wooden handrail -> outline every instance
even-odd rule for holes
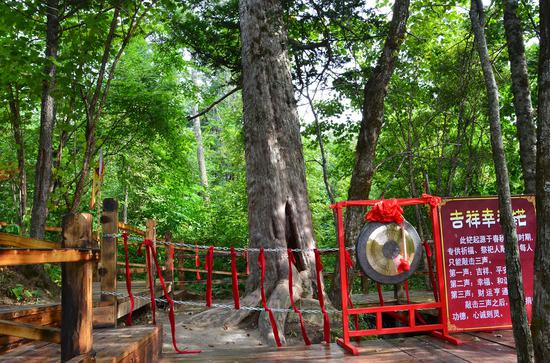
[[[0,233],[0,246],[7,246],[19,248],[60,248],[60,243],[51,242],[24,237],[5,233]]]
[[[61,330],[58,328],[42,326],[21,322],[17,322],[4,320],[0,320],[0,334],[14,336],[27,339],[43,341],[60,344],[61,342]]]
[[[135,234],[142,236],[145,236],[145,231],[133,226],[126,224],[122,222],[118,222],[118,226],[119,230],[121,230],[134,233]]]
[[[57,248],[53,249],[0,249],[0,266],[11,266],[35,264],[74,262],[84,262],[98,260],[99,258],[99,252],[90,250],[68,249]]]

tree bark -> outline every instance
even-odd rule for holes
[[[517,120],[516,125],[520,148],[520,159],[523,173],[524,183],[524,189],[526,193],[535,193],[536,144],[536,130],[533,118],[533,111],[529,84],[528,71],[525,55],[525,49],[523,39],[521,22],[517,14],[518,0],[503,0],[504,6],[504,25],[511,70],[512,90],[514,97],[514,106]]]
[[[17,156],[19,173],[17,190],[18,208],[18,224],[20,228],[20,234],[24,235],[25,231],[24,218],[26,213],[27,195],[27,179],[25,163],[25,148],[22,129],[22,122],[20,112],[20,102],[17,88],[14,90],[13,84],[8,86],[9,100],[10,116],[14,138],[16,146],[16,152]]]
[[[306,185],[305,168],[299,122],[291,77],[287,46],[288,41],[283,19],[283,8],[281,2],[276,0],[241,0],[239,6],[242,45],[244,129],[245,137],[245,153],[247,169],[248,219],[250,248],[281,248],[278,252],[269,251],[265,253],[266,268],[265,285],[267,304],[271,309],[290,307],[288,279],[289,267],[286,248],[315,248],[315,243]],[[293,283],[295,300],[311,296],[316,285],[315,276],[315,260],[312,252],[294,253],[297,263],[293,270],[295,279]],[[260,272],[258,264],[254,263],[246,285],[246,295],[240,302],[244,305],[257,305],[260,301]],[[227,316],[225,311],[211,311],[201,315],[200,320],[221,320],[228,324],[237,324],[251,313],[239,310]],[[262,338],[273,345],[274,341],[267,313],[261,312],[258,325]],[[275,313],[281,339],[284,343],[284,324],[287,313]],[[251,251],[250,255],[251,261],[256,261],[259,252]]]
[[[484,29],[485,17],[481,0],[471,0],[470,16],[477,50],[479,54],[484,77],[488,100],[490,132],[493,158],[496,176],[500,207],[500,220],[505,240],[504,244],[506,257],[506,264],[509,298],[514,336],[516,347],[518,362],[533,362],[533,344],[528,324],[520,262],[517,236],[515,224],[513,218],[508,170],[502,138],[499,109],[499,94],[488,52]]]
[[[550,356],[550,0],[540,0],[540,44],[538,78],[538,130],[536,186],[537,192],[536,198],[537,210],[537,242],[535,250],[535,274],[534,291],[533,312],[531,329],[533,336],[534,349],[536,362],[546,362]]]
[[[376,147],[383,121],[384,101],[387,91],[389,82],[405,36],[406,24],[409,14],[409,0],[396,0],[393,7],[393,14],[388,35],[381,54],[372,75],[365,85],[361,126],[356,151],[356,159],[348,192],[348,200],[368,199],[371,187],[372,179],[375,170],[374,163]],[[352,246],[355,242],[363,224],[366,209],[361,207],[347,208],[345,223],[345,240],[346,246]],[[333,281],[333,287],[331,295],[332,301],[335,305],[340,306],[340,279],[338,266],[336,266]],[[348,276],[349,286],[352,286],[353,276],[353,270],[348,270]]]
[[[40,123],[40,134],[35,176],[35,185],[33,203],[33,207],[31,217],[30,236],[34,238],[41,239],[44,237],[45,227],[48,211],[47,205],[51,178],[52,154],[52,136],[55,123],[55,99],[53,95],[56,83],[56,76],[57,68],[55,62],[58,55],[59,38],[60,34],[59,11],[59,0],[47,0],[47,7],[46,40],[46,64],[44,70],[44,77],[42,85],[41,110]]]
[[[241,0],[239,7],[242,45],[244,129],[245,133],[245,151],[247,170],[248,215],[250,247],[313,248],[315,244],[306,184],[305,167],[299,122],[291,77],[287,35],[283,19],[283,8],[281,2],[276,0]],[[266,292],[269,296],[268,307],[289,307],[288,294],[288,265],[286,253],[269,253],[266,257]],[[295,291],[311,296],[311,285],[315,285],[314,257],[312,252],[296,254],[298,274],[295,283]],[[257,289],[260,279],[259,268],[254,268],[247,282],[247,292],[251,293]],[[261,328],[267,321],[267,314],[261,313],[259,326],[263,337],[271,339],[270,329]],[[279,328],[283,337],[285,314],[277,314]]]

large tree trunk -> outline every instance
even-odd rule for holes
[[[517,14],[518,0],[503,0],[504,6],[504,24],[511,69],[512,89],[514,97],[514,105],[517,121],[517,131],[520,148],[520,157],[524,180],[524,189],[526,193],[535,193],[536,144],[536,130],[533,115],[527,65],[525,57],[525,51],[523,39],[521,22]]]
[[[485,17],[481,0],[471,0],[470,16],[477,50],[479,54],[487,91],[492,152],[496,176],[500,207],[500,220],[505,240],[504,244],[506,257],[506,268],[513,329],[517,350],[518,362],[533,362],[533,346],[527,318],[523,285],[516,229],[513,217],[507,164],[503,145],[499,111],[498,88],[494,76],[488,52],[484,30]]]
[[[287,46],[288,41],[283,19],[283,10],[281,2],[276,0],[241,0],[239,6],[242,45],[244,122],[247,177],[248,210],[250,247],[291,248],[315,248],[312,222],[308,199],[300,128],[290,70]],[[288,295],[288,262],[286,252],[267,253],[266,260],[266,292],[269,296],[268,305],[273,308],[285,308],[289,306]],[[311,284],[315,284],[314,255],[310,252],[296,254],[298,273],[295,283],[296,294],[311,295]],[[247,292],[252,293],[258,289],[260,277],[259,269],[255,266],[247,282]],[[266,313],[261,313],[259,327],[264,338],[271,335]],[[277,319],[282,335],[286,314],[277,314]]]
[[[381,54],[372,75],[365,86],[364,93],[363,111],[360,131],[356,151],[356,159],[348,193],[348,200],[355,200],[368,199],[371,187],[372,177],[374,173],[374,163],[376,147],[383,120],[384,102],[389,82],[405,36],[406,24],[409,14],[409,0],[396,0],[393,9],[393,14],[388,35]],[[352,246],[355,242],[363,225],[366,208],[361,207],[347,208],[345,224],[345,240],[346,246]],[[333,287],[331,297],[334,304],[340,307],[340,282],[339,267],[336,266],[333,281]],[[348,270],[349,286],[352,286],[353,276],[353,270]]]
[[[52,154],[52,138],[55,122],[55,100],[53,94],[56,82],[56,72],[57,70],[55,62],[58,55],[59,37],[60,33],[59,12],[59,0],[47,0],[47,7],[46,40],[46,48],[45,55],[46,63],[42,88],[41,112],[40,121],[40,134],[35,176],[35,184],[33,204],[31,219],[30,236],[39,239],[43,239],[48,211],[47,205],[51,178]]]
[[[286,248],[315,248],[315,243],[306,185],[305,168],[299,122],[290,71],[290,65],[287,49],[287,35],[283,20],[283,7],[279,0],[241,0],[239,8],[242,45],[244,127],[247,170],[248,215],[250,248],[277,248],[281,251],[269,251],[265,253],[266,266],[265,285],[268,307],[273,308],[289,308],[288,276],[289,268]],[[310,296],[315,285],[315,262],[313,252],[294,253],[297,263],[293,270],[294,300]],[[253,262],[251,272],[246,285],[246,296],[241,300],[242,305],[258,305],[260,301],[260,270],[256,262],[259,253],[250,251],[250,258]],[[199,320],[237,324],[249,315],[250,311],[238,310],[227,316],[227,311],[209,311],[207,315],[200,316]],[[259,316],[258,326],[262,337],[272,345],[274,341],[268,315],[264,311]],[[284,324],[287,313],[275,313],[281,340],[284,341]]]
[[[20,234],[24,235],[25,233],[24,218],[26,213],[27,195],[27,180],[25,162],[25,148],[22,130],[22,122],[20,112],[20,106],[18,90],[11,85],[8,86],[9,98],[10,117],[15,141],[19,172],[17,192],[18,198],[18,224],[20,228]]]
[[[535,274],[533,312],[531,329],[533,336],[534,349],[536,362],[546,362],[550,356],[550,0],[540,0],[540,40],[538,94],[538,132],[536,185],[537,191],[536,201],[537,205],[537,244],[535,250]]]

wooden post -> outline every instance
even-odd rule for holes
[[[173,296],[175,290],[174,279],[174,244],[165,244],[164,247],[166,259],[165,262],[165,268],[166,272],[165,279],[167,283],[170,283],[171,296]],[[172,232],[165,232],[165,242],[172,242]]]
[[[101,259],[99,271],[101,291],[117,293],[117,238],[112,236],[119,234],[118,225],[118,204],[116,199],[108,198],[103,200],[103,210],[101,218],[102,228],[103,233],[101,247]],[[117,304],[118,300],[116,296],[107,294],[101,294],[101,302],[112,305],[113,309],[113,322],[104,326],[112,326],[116,327],[117,321]]]
[[[156,221],[152,219],[147,219],[146,222],[146,230],[145,239],[147,239],[153,241],[153,248],[156,253]],[[156,276],[155,271],[156,269],[154,260],[153,256],[150,256],[151,260],[150,259],[150,264],[152,271],[152,276],[153,284],[155,287],[156,283]],[[146,285],[148,289],[149,287],[149,281],[146,276]]]
[[[92,322],[93,306],[92,287],[93,261],[88,262],[79,262],[63,263],[62,270],[62,311],[61,334],[61,360],[65,362],[76,356],[89,353],[92,349]],[[62,247],[71,248],[90,249],[92,245],[91,227],[92,219],[91,214],[75,214],[71,213],[64,216],[63,220],[62,241]]]

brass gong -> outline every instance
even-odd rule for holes
[[[356,254],[358,263],[362,271],[369,277],[377,282],[387,284],[396,284],[404,281],[411,276],[414,271],[418,266],[422,255],[421,242],[419,235],[411,224],[404,220],[402,226],[395,223],[368,222],[361,231],[356,244]],[[402,268],[404,261],[408,262],[408,271]]]

